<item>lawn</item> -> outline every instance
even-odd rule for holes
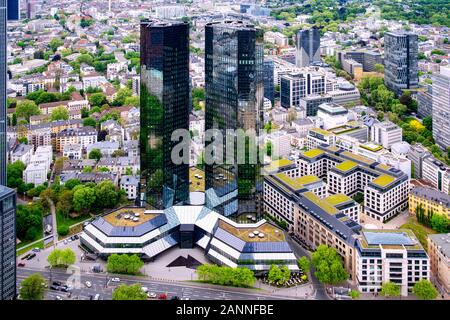
[[[16,256],[19,256],[29,251],[34,248],[38,248],[43,249],[44,247],[44,241],[42,240],[38,242],[31,246],[26,247],[28,246],[27,245],[37,240],[35,240],[31,241],[23,242],[18,245],[17,246]]]
[[[91,216],[89,215],[81,215],[74,218],[70,217],[66,218],[63,214],[59,213],[57,213],[57,224],[58,228],[62,226],[66,226],[69,227],[69,231],[72,225],[82,222],[91,218]],[[69,233],[70,235],[70,230]],[[59,237],[62,238],[64,237]]]
[[[430,234],[435,234],[436,232],[429,228],[418,223],[415,217],[409,217],[407,223],[403,224],[400,228],[404,229],[408,229],[412,230],[424,248],[426,251],[428,246],[427,243],[427,235]]]

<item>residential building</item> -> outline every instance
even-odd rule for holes
[[[127,195],[127,199],[131,200],[135,200],[138,196],[139,184],[139,177],[135,175],[122,175],[120,179],[120,188],[125,191]]]
[[[102,157],[112,157],[112,154],[116,151],[120,149],[120,145],[119,142],[107,141],[98,141],[87,146],[86,149],[86,154],[89,155],[89,154],[93,149],[97,149],[101,151],[102,155]]]
[[[140,168],[139,157],[121,157],[109,158],[103,157],[98,161],[97,168],[107,168],[110,172],[118,174],[120,176],[129,174],[136,175]],[[131,173],[127,173],[128,170]]]
[[[415,172],[412,175],[413,178],[420,179],[422,178],[422,172],[423,160],[427,157],[431,155],[429,151],[419,143],[414,143],[416,144],[411,145],[410,149],[407,155],[407,158],[411,160],[412,164],[412,172]]]
[[[440,67],[440,73],[433,76],[433,95],[432,105],[433,125],[433,137],[436,142],[442,149],[446,150],[446,148],[450,146],[450,66]]]
[[[97,131],[95,128],[88,126],[85,127],[77,128],[69,128],[61,130],[60,132],[55,134],[54,144],[56,152],[63,152],[65,145],[70,144],[80,144],[84,150],[85,149],[97,141]]]
[[[443,192],[448,193],[449,191],[449,181],[448,177],[450,173],[450,168],[445,164],[430,155],[425,158],[422,163],[422,178],[430,183],[436,189]]]
[[[389,121],[382,122],[376,123],[371,127],[371,140],[381,145],[385,148],[389,149],[392,144],[402,141],[402,129],[395,124]]]
[[[82,149],[83,151],[81,144],[68,144],[64,146],[63,151],[63,157],[65,157],[72,160],[78,160],[82,159]]]
[[[309,66],[317,62],[321,62],[320,55],[320,32],[317,27],[313,27],[309,29],[299,30],[296,36],[296,67],[302,67]]]
[[[442,294],[444,299],[449,299],[450,295],[450,234],[428,234],[428,252],[430,259],[431,279]]]
[[[417,88],[419,80],[418,77],[418,36],[415,34],[407,32],[387,32],[384,36],[384,45],[385,51],[384,55],[385,71],[385,83],[388,88],[394,91],[397,95],[401,95],[403,91]]]
[[[48,169],[45,163],[35,162],[31,162],[26,168],[23,172],[23,179],[25,183],[31,183],[37,186],[42,184],[48,180],[47,177]]]
[[[416,214],[416,208],[420,207],[424,209],[425,213],[430,212],[437,215],[443,215],[449,219],[450,219],[450,195],[428,187],[416,186],[410,191],[409,196],[409,212],[412,216]]]
[[[246,156],[250,151],[246,148],[241,148],[242,139],[238,139],[239,129],[247,131],[253,130],[255,136],[249,138],[252,145],[256,145],[256,138],[263,126],[263,96],[264,92],[262,30],[241,21],[222,21],[224,22],[208,23],[205,28],[205,84],[206,97],[205,130],[216,129],[213,139],[220,133],[223,138],[223,146],[215,152],[215,159],[220,160],[212,164],[207,163],[205,168],[206,182],[206,205],[223,215],[227,216],[245,213],[254,213],[260,216],[262,208],[262,179],[260,175],[259,164],[248,163],[253,156],[249,156],[245,163],[236,163],[238,151],[244,150]],[[219,159],[225,155],[229,159],[233,156],[235,163],[230,165],[224,163]],[[227,146],[233,143],[233,154],[227,154]],[[256,153],[255,162],[258,162],[259,148],[253,148]],[[207,142],[206,149],[211,148],[212,142]],[[229,134],[232,129],[235,134]]]
[[[360,236],[356,242],[356,278],[359,290],[364,293],[374,293],[380,291],[384,282],[392,282],[399,286],[401,296],[407,296],[412,290],[415,283],[423,279],[430,280],[430,260],[426,252],[417,239],[412,231],[408,229],[384,230],[375,229],[373,230],[363,230]]]
[[[142,204],[146,203],[159,209],[167,208],[173,205],[187,201],[189,190],[189,154],[182,154],[184,159],[181,164],[176,164],[172,161],[171,154],[178,141],[171,141],[171,134],[178,129],[189,130],[189,99],[190,95],[189,68],[189,27],[188,23],[163,21],[143,20],[141,24],[141,80],[140,149],[141,177],[140,183]]]
[[[17,161],[21,161],[22,162],[26,165],[28,165],[32,156],[34,152],[34,149],[32,145],[22,144],[18,144],[13,150],[11,153],[10,158],[10,162],[12,163]]]

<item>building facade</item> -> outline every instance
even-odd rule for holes
[[[419,80],[418,77],[418,36],[415,34],[404,32],[400,33],[388,32],[384,35],[385,55],[384,61],[385,65],[385,83],[388,88],[394,91],[397,95],[401,95],[404,90],[414,89],[418,87]]]
[[[274,62],[271,60],[266,60],[265,58],[264,63],[264,97],[270,100],[272,105],[273,106],[274,106],[275,98],[274,75]]]
[[[444,299],[448,299],[450,296],[450,234],[429,234],[428,237],[428,253],[430,258],[431,274],[431,280],[437,287],[443,296]]]
[[[264,93],[262,31],[251,25],[238,21],[226,21],[207,24],[205,28],[205,89],[206,97],[205,130],[212,133],[212,137],[206,137],[206,145],[205,154],[213,158],[214,162],[205,166],[206,178],[206,205],[224,215],[229,216],[244,213],[254,213],[258,216],[261,212],[262,180],[260,175],[259,150],[256,134],[262,129],[263,121],[263,97]],[[249,134],[249,149],[245,146],[238,146],[247,139],[239,139],[237,130],[242,130]],[[245,156],[244,163],[236,163],[239,157]],[[251,152],[255,157],[256,161],[251,161]],[[216,141],[221,135],[223,143]],[[225,159],[234,159],[231,164]],[[209,150],[214,150],[213,153],[206,154]],[[252,145],[254,150],[249,150]]]
[[[182,203],[188,199],[189,185],[189,155],[181,151],[183,160],[181,164],[175,164],[171,158],[172,150],[180,142],[171,140],[172,133],[178,129],[189,130],[189,98],[190,94],[189,79],[189,25],[185,23],[144,20],[141,24],[141,82],[140,97],[141,101],[140,128],[141,197],[142,205],[146,204],[159,209],[166,208],[178,203]]]
[[[433,89],[432,100],[433,130],[433,137],[438,145],[443,149],[445,149],[450,146],[450,67],[440,67],[440,73],[434,75],[432,89]]]
[[[16,294],[16,234],[15,227],[16,205],[16,194],[14,190],[0,185],[0,235],[1,233],[0,242],[0,300],[10,300],[15,298]]]
[[[312,65],[314,63],[321,61],[320,56],[320,30],[316,27],[311,27],[313,28],[298,31],[296,38],[296,63],[297,67],[303,67]]]

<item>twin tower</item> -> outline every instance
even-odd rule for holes
[[[153,20],[142,20],[141,25],[141,85],[140,96],[141,108],[140,151],[141,163],[140,196],[141,204],[159,209],[163,209],[179,204],[189,204],[189,163],[175,164],[172,158],[172,150],[180,141],[172,141],[172,133],[179,129],[189,130],[190,94],[189,63],[189,24],[181,22]],[[226,149],[227,140],[240,140],[236,135],[230,135],[226,132],[239,129],[259,131],[263,125],[263,32],[250,24],[239,21],[223,21],[205,25],[205,92],[206,96],[205,117],[205,131],[212,130],[223,137],[223,142],[214,146],[214,152],[218,154],[231,151]],[[262,210],[262,178],[260,174],[260,160],[256,163],[205,163],[205,193],[207,206],[226,216],[235,216],[243,214],[254,214],[258,217]],[[237,153],[242,152],[238,147],[239,143],[234,143],[232,151],[235,160]],[[216,140],[214,136],[210,141],[205,141],[205,148]]]

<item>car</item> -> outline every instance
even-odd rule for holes
[[[148,288],[146,287],[142,287],[142,291],[145,293],[149,292],[148,291]]]
[[[71,290],[65,285],[60,287],[60,291],[64,292],[68,292]]]
[[[98,293],[94,296],[93,300],[99,300],[100,299],[100,295]]]
[[[158,299],[163,300],[167,300],[167,294],[163,293],[159,295],[158,298]]]
[[[111,277],[111,282],[120,282],[120,278],[116,277],[112,278]]]
[[[78,240],[79,238],[79,236],[78,235],[74,235],[75,240]]]
[[[92,286],[91,282],[90,281],[86,281],[85,284],[87,288],[91,288]]]
[[[56,296],[55,299],[56,300],[63,300],[60,296]]]
[[[67,239],[64,239],[63,243],[65,244],[69,243],[67,241]]]
[[[176,296],[172,296],[171,299],[172,300],[180,300],[180,298],[179,297],[175,295]]]
[[[181,300],[190,300],[190,298],[188,297],[182,297]]]
[[[67,239],[67,243],[69,243],[73,241],[71,240],[73,239],[69,238]]]
[[[26,255],[22,257],[22,260],[28,260],[28,258],[30,255],[30,253],[26,254]]]
[[[52,290],[54,290],[59,291],[61,287],[62,286],[60,286],[53,284],[50,286],[51,291]]]
[[[40,252],[40,248],[36,248],[38,247],[34,248],[33,247],[32,251],[37,253]]]
[[[62,282],[58,281],[53,281],[53,283],[51,284],[58,286],[62,286]]]
[[[147,293],[147,297],[151,299],[153,299],[157,298],[157,297],[156,293],[152,292],[148,292],[150,293]]]
[[[35,256],[36,258],[36,253],[31,253],[27,258],[27,260],[30,260],[34,258]]]
[[[25,263],[23,262],[19,262],[18,265],[18,267],[25,267]]]

